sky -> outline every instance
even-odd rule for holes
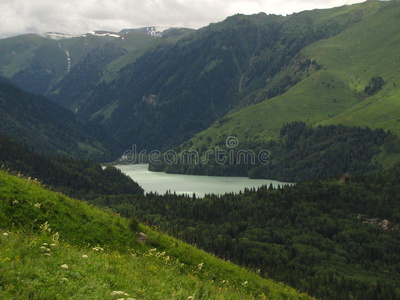
[[[149,26],[184,27],[197,29],[206,26],[210,23],[223,21],[227,17],[237,13],[248,14],[263,12],[269,14],[280,14],[284,15],[296,12],[318,8],[328,8],[361,2],[361,0],[246,0],[107,0],[0,0],[0,38],[26,33],[60,32],[70,34],[80,34],[95,30],[102,30],[119,31],[126,28],[135,28]]]

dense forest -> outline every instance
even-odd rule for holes
[[[69,155],[77,158],[84,159],[88,158],[99,161],[110,160],[115,157],[117,152],[114,147],[113,137],[111,138],[106,129],[101,126],[89,121],[85,122],[78,120],[72,112],[49,100],[42,96],[31,94],[16,86],[0,76],[0,131],[5,133],[14,139],[24,143],[34,146],[36,151],[52,156],[63,155]]]
[[[101,165],[89,160],[78,160],[71,158],[61,156],[52,158],[47,157],[32,150],[32,147],[23,144],[13,140],[7,136],[0,133],[0,167],[4,169],[8,169],[16,174],[20,174],[20,176],[28,176],[33,180],[37,180],[46,185],[56,190],[77,198],[91,199],[103,195],[142,194],[143,190],[138,184],[114,167],[108,167],[103,170]]]
[[[298,182],[317,178],[340,175],[345,173],[360,174],[383,168],[378,162],[372,162],[374,157],[384,149],[389,153],[400,153],[400,142],[396,136],[381,129],[372,130],[368,128],[348,127],[337,125],[312,127],[303,122],[293,122],[284,125],[281,129],[279,139],[263,143],[255,142],[245,142],[233,149],[229,149],[224,145],[217,145],[232,154],[233,161],[228,160],[223,164],[219,163],[214,153],[209,156],[208,164],[198,163],[187,163],[184,156],[172,164],[150,164],[150,171],[164,171],[168,173],[227,176],[247,176],[251,178],[265,178],[290,182]],[[248,158],[247,162],[238,153],[252,149],[256,155],[254,162]],[[267,149],[268,158],[264,161],[258,159],[258,154]],[[200,153],[205,152],[200,149]]]
[[[257,190],[247,190],[239,195],[227,194],[222,196],[210,195],[200,198],[168,194],[164,196],[149,193],[145,196],[118,196],[102,197],[92,202],[112,209],[126,216],[136,215],[142,221],[158,227],[165,231],[221,257],[258,270],[261,274],[286,283],[321,299],[400,299],[400,290],[398,284],[400,277],[400,189],[398,183],[400,179],[400,169],[391,171],[324,180],[317,180],[301,183],[294,186],[275,189],[264,187]]]

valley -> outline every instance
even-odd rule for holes
[[[117,1],[101,14],[102,6],[84,12],[85,22],[69,32],[26,30],[0,39],[0,299],[177,299],[181,300],[236,299],[295,299],[400,300],[400,103],[400,2],[374,0],[331,8],[304,10],[285,14],[261,13],[247,14],[237,13],[196,29],[187,28],[185,21],[167,23],[185,5],[183,0],[172,14],[163,16],[166,26],[148,24],[155,20],[144,20]],[[106,15],[109,20],[121,20],[106,30],[86,29]],[[193,6],[185,12],[196,18],[201,7]],[[129,16],[129,23],[117,18]]]

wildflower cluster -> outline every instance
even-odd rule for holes
[[[40,249],[44,254],[46,256],[51,256],[51,249],[47,247],[50,246],[46,243],[43,243],[41,247],[40,245]]]
[[[97,252],[102,251],[104,251],[104,249],[100,247],[93,247],[92,250]]]
[[[33,178],[29,177],[27,178],[28,182],[30,182],[37,185],[41,187],[45,187],[46,185],[41,182],[36,178],[32,179]],[[19,176],[22,177],[22,175]]]
[[[170,266],[174,265],[178,267],[183,268],[184,267],[184,263],[182,263],[177,259],[171,258],[168,254],[167,256],[165,251],[161,252],[156,250],[158,249],[155,248],[147,250],[147,251],[141,255],[144,257],[153,257],[159,259],[161,262]],[[133,257],[135,257],[138,255],[136,254],[132,254]]]
[[[47,230],[47,232],[51,232],[51,228],[49,227],[50,225],[47,220],[46,222],[41,225],[40,224],[40,229],[41,229],[46,232]]]

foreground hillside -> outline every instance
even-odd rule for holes
[[[197,245],[223,258],[258,269],[265,276],[284,282],[320,299],[400,300],[400,184],[400,169],[359,176],[346,176],[342,178],[320,179],[276,189],[264,187],[245,191],[239,194],[207,195],[203,198],[170,194],[162,195],[104,197],[92,202],[108,207],[127,216],[133,215],[186,241]]]
[[[0,299],[166,299],[311,299],[283,285],[264,279],[249,271],[218,259],[197,249],[142,225],[137,229],[134,222],[120,217],[112,212],[100,210],[84,203],[44,189],[36,183],[13,177],[0,170]],[[148,242],[144,244],[138,242],[136,229],[145,232],[148,237]]]

